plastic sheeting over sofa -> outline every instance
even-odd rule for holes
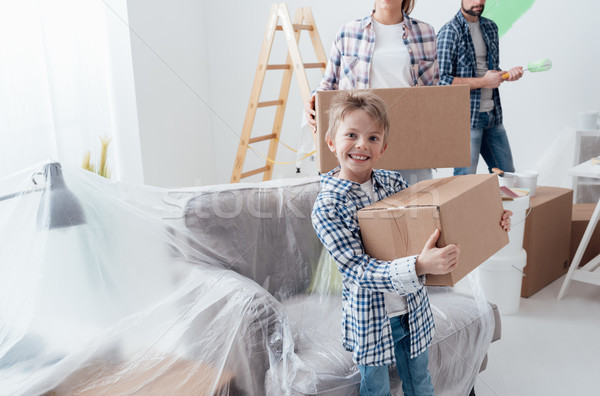
[[[46,164],[41,164],[0,180],[0,196],[18,193],[14,198],[0,201],[0,388],[3,394],[20,395],[164,394],[201,395],[345,395],[358,394],[359,373],[341,342],[341,281],[333,263],[323,251],[310,223],[310,211],[319,189],[318,178],[282,180],[262,183],[212,186],[182,190],[169,190],[112,182],[82,170],[63,167],[64,182],[80,203],[86,221],[79,225],[49,229],[50,194],[41,171]],[[491,306],[485,300],[474,275],[457,288],[429,288],[437,331],[430,353],[430,369],[437,395],[467,394],[473,386],[497,326]],[[391,369],[394,394],[402,394],[398,377]]]

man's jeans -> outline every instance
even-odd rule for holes
[[[396,367],[402,382],[402,388],[405,396],[417,395],[421,396],[434,395],[434,391],[430,374],[428,370],[428,355],[429,351],[427,350],[415,358],[410,358],[410,336],[408,320],[408,314],[403,315],[390,318],[393,339],[395,346]],[[361,375],[360,396],[386,396],[390,395],[390,387],[388,366],[370,366],[358,365]]]
[[[479,112],[478,127],[471,129],[471,167],[459,168],[454,168],[454,175],[476,174],[480,152],[490,171],[494,168],[498,168],[506,172],[513,172],[515,171],[510,147],[505,129],[502,124],[495,125],[495,118],[492,112]]]

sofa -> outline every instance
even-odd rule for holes
[[[341,297],[339,279],[312,227],[310,214],[320,187],[318,177],[259,183],[222,186],[197,192],[186,201],[184,215],[188,244],[184,255],[187,261],[206,264],[223,277],[236,280],[238,293],[246,294],[245,303],[252,315],[243,322],[231,321],[241,328],[238,339],[234,341],[236,354],[226,366],[236,380],[228,392],[256,395],[357,395],[360,376],[349,352],[343,350],[341,336]],[[470,276],[457,287],[428,287],[437,332],[430,350],[430,370],[437,395],[467,395],[472,390],[478,374],[486,366],[488,345],[500,337],[500,320],[496,307],[486,302],[478,286],[476,276]],[[395,370],[390,370],[393,394],[402,394],[401,383]]]
[[[0,319],[0,388],[5,394],[16,395],[229,395],[358,395],[359,373],[341,342],[341,302],[339,274],[313,231],[309,215],[320,187],[317,177],[248,184],[209,186],[175,191],[108,181],[83,170],[64,167],[65,181],[82,206],[86,223],[75,227],[55,230],[39,229],[38,200],[32,193],[0,205],[1,218],[20,219],[0,224],[3,246],[0,252]],[[430,352],[430,370],[437,395],[468,395],[485,363],[489,344],[499,337],[500,324],[496,308],[485,301],[474,275],[458,286],[428,288],[437,331]],[[34,170],[27,169],[10,179],[11,184],[28,186]],[[391,368],[393,395],[402,394],[400,381]]]

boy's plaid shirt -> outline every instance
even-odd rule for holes
[[[443,26],[440,30],[437,37],[437,47],[439,59],[440,75],[439,85],[451,85],[455,77],[471,78],[476,76],[477,67],[475,51],[468,24],[460,9],[455,17]],[[492,21],[483,17],[479,17],[482,35],[487,48],[488,60],[488,70],[501,70],[499,66],[499,42],[497,25]],[[478,128],[477,124],[481,98],[481,89],[470,90],[471,128]],[[500,101],[499,90],[495,88],[492,95],[494,103],[493,111],[497,125],[502,124],[502,110]]]
[[[375,47],[375,34],[371,15],[361,19],[350,22],[343,26],[337,34],[331,49],[330,56],[322,81],[317,91],[330,90],[366,89],[370,87],[369,78],[372,58]],[[413,85],[427,86],[436,85],[439,78],[439,68],[437,59],[436,40],[435,31],[431,25],[412,18],[404,14],[403,26],[405,30],[404,44],[408,49],[411,60],[411,75],[413,79]]]
[[[384,291],[406,295],[409,309],[410,341],[410,356],[414,357],[425,351],[429,347],[434,331],[434,323],[427,292],[424,286],[424,276],[418,277],[415,271],[416,256],[401,258],[391,261],[383,261],[372,258],[365,253],[361,238],[357,215],[358,210],[371,204],[370,200],[357,183],[333,177],[339,167],[321,177],[321,191],[314,205],[312,216],[313,225],[321,241],[335,260],[343,278],[343,344],[346,349],[353,352],[353,358],[357,364],[374,366],[387,365],[395,363],[393,338],[384,302]],[[379,200],[395,193],[407,187],[407,183],[398,172],[382,170],[374,170],[372,176],[375,193]]]

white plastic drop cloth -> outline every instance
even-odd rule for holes
[[[85,216],[82,224],[50,229],[50,195],[42,170],[46,164],[40,164],[0,180],[0,196],[19,193],[13,198],[0,201],[0,394],[5,395],[265,395],[358,395],[359,374],[349,352],[342,350],[340,276],[313,231],[309,215],[320,186],[316,177],[251,184],[213,186],[174,191],[112,182],[80,169],[62,167],[65,185],[77,199]],[[491,306],[486,302],[475,276],[468,278],[460,288],[429,288],[437,331],[430,353],[430,367],[437,395],[468,395],[483,363],[496,325]],[[394,395],[402,394],[398,376],[391,370]]]

